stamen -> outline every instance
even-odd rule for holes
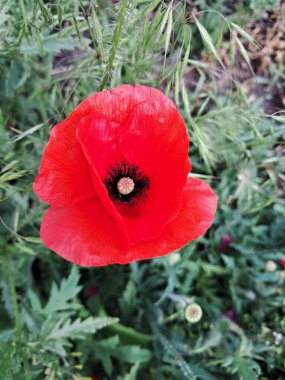
[[[107,172],[108,176],[104,180],[105,185],[107,189],[109,196],[116,205],[124,204],[130,206],[134,205],[138,201],[145,201],[148,188],[149,190],[149,180],[144,173],[140,172],[137,166],[132,165],[125,161],[112,165]]]
[[[127,177],[124,177],[120,179],[117,184],[117,188],[120,194],[124,195],[128,195],[129,194],[134,190],[135,186],[134,182],[131,178]]]

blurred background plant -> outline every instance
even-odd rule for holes
[[[284,317],[285,301],[285,203],[284,199],[285,167],[284,63],[285,45],[284,5],[279,0],[209,1],[164,1],[154,0],[86,1],[0,0],[0,227],[0,378],[4,380],[24,379],[125,380],[146,379],[256,380],[281,380],[285,378],[285,321]],[[207,179],[218,194],[220,201],[215,223],[205,237],[165,257],[124,266],[86,269],[73,266],[45,248],[38,237],[41,217],[47,207],[33,195],[32,186],[50,128],[65,117],[85,97],[104,88],[110,88],[123,83],[138,83],[159,88],[173,99],[185,119],[191,138],[190,154],[194,175]],[[185,313],[193,303],[201,313],[196,323],[191,323]]]

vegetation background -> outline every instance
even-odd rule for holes
[[[285,152],[284,147],[285,125],[284,105],[285,101],[284,66],[285,42],[284,5],[279,0],[195,0],[191,1],[127,0],[116,1],[56,0],[0,0],[0,228],[0,380],[7,380],[70,380],[141,380],[193,379],[208,380],[285,380],[285,267]],[[72,265],[46,249],[39,240],[39,224],[46,206],[33,194],[32,185],[51,126],[65,118],[76,105],[91,93],[124,83],[138,83],[159,88],[173,99],[185,119],[192,142],[190,153],[194,174],[208,180],[219,196],[219,206],[214,225],[205,237],[168,256],[127,265],[85,269]],[[203,318],[196,325],[187,321],[183,309],[194,301],[203,309]]]

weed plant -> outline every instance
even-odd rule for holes
[[[265,115],[261,107],[262,95],[251,102],[236,74],[239,69],[238,56],[252,69],[246,46],[250,44],[257,45],[243,26],[248,22],[257,19],[260,13],[279,6],[279,2],[256,0],[238,2],[221,0],[209,1],[160,1],[156,0],[86,1],[0,0],[0,298],[0,380],[85,380],[89,379],[134,380],[146,379],[151,380],[199,379],[204,380],[285,380],[284,358],[285,354],[285,270],[278,260],[285,259],[285,203],[284,198],[285,168],[284,144],[285,118],[281,108],[272,115]],[[172,98],[184,118],[191,137],[190,154],[194,175],[207,179],[220,197],[214,226],[203,238],[166,257],[126,265],[84,269],[66,262],[43,246],[39,238],[40,220],[46,207],[33,193],[32,186],[51,127],[65,118],[79,102],[94,92],[113,87],[123,83],[137,83],[159,88]],[[185,307],[194,302],[202,307],[203,315],[199,322],[192,324],[184,316]],[[229,55],[231,64],[226,64],[221,54],[222,48]],[[273,76],[278,82],[280,66]],[[252,75],[252,83],[261,79]]]

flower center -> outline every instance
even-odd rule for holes
[[[127,177],[124,177],[120,179],[117,184],[117,188],[120,194],[127,195],[131,193],[134,190],[135,186],[134,182],[131,178]]]
[[[138,201],[145,201],[147,193],[149,186],[149,181],[147,177],[141,172],[140,172],[138,167],[130,164],[124,161],[125,162],[118,163],[111,166],[107,172],[108,176],[105,178],[104,183],[108,192],[109,196],[116,205],[124,204],[130,206],[134,205]]]

